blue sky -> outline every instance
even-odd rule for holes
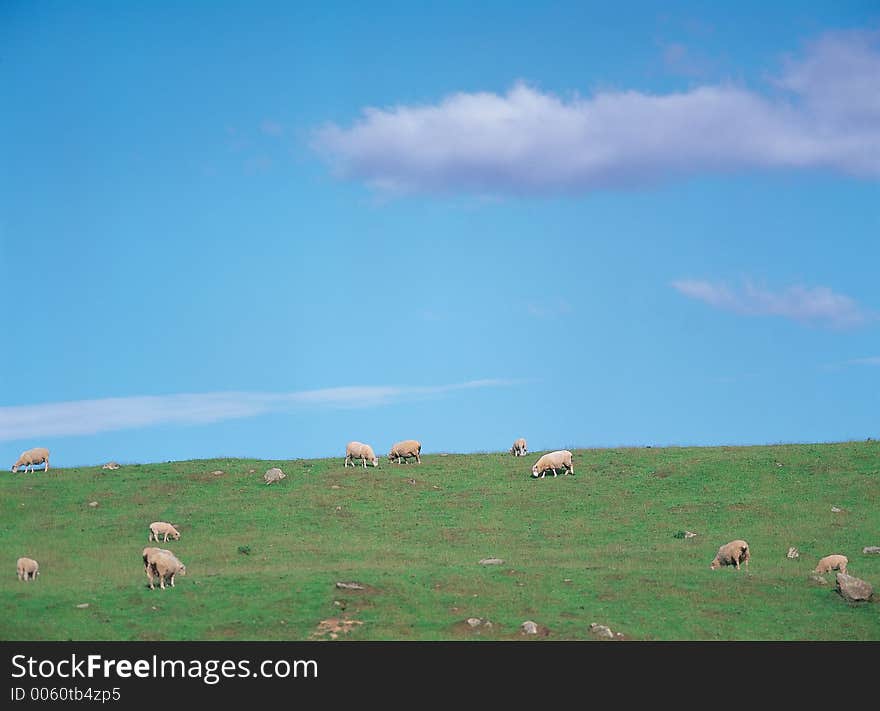
[[[738,4],[735,9],[710,3],[374,3],[218,3],[4,2],[0,8],[0,130],[0,259],[7,288],[0,315],[8,341],[0,357],[0,459],[11,463],[26,447],[49,446],[54,466],[232,456],[275,458],[343,456],[347,440],[362,440],[384,453],[397,439],[418,438],[429,452],[503,450],[524,435],[532,448],[836,441],[877,437],[880,372],[880,246],[880,9],[874,2]]]

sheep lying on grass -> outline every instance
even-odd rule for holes
[[[39,575],[39,565],[37,561],[26,557],[22,557],[17,560],[17,567],[16,565],[18,579],[21,581],[26,581],[35,580],[37,575]]]
[[[846,556],[838,554],[831,554],[820,559],[814,572],[818,574],[824,574],[833,570],[838,570],[842,573],[846,574],[848,559]]]
[[[509,452],[515,456],[524,456],[528,453],[526,440],[523,438],[518,438],[514,443]]]
[[[567,450],[559,450],[544,455],[532,466],[532,477],[537,478],[537,477],[544,478],[547,471],[552,471],[554,476],[557,477],[557,469],[564,468],[564,474],[574,474],[573,470],[572,453]]]
[[[738,571],[743,563],[747,568],[750,558],[750,550],[747,541],[737,539],[721,546],[710,565],[710,569],[715,570],[723,566],[734,565]]]
[[[360,459],[364,469],[367,465],[367,461],[370,461],[374,468],[378,466],[379,460],[371,446],[357,441],[352,441],[347,444],[344,466],[347,467],[350,463],[355,466],[353,459]]]
[[[18,459],[12,467],[12,472],[17,472],[20,467],[24,466],[27,473],[28,469],[33,472],[35,466],[41,464],[45,463],[44,471],[48,471],[49,467],[49,450],[41,447],[36,447],[28,450],[22,453]]]
[[[420,456],[421,444],[416,440],[408,440],[396,443],[392,447],[388,455],[389,461],[395,461],[399,464],[402,460],[405,464],[409,457],[415,457],[417,462],[421,464]]]
[[[150,532],[148,541],[157,541],[158,543],[160,535],[164,535],[163,542],[167,542],[169,535],[175,540],[180,540],[180,534],[178,531],[172,524],[158,521],[150,524],[149,528]]]

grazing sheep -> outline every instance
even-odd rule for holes
[[[122,466],[115,462],[110,462],[103,465],[101,469],[108,470],[116,470],[120,468]]]
[[[286,478],[286,476],[281,469],[277,468],[270,468],[264,475],[264,479],[267,485],[274,483]]]
[[[747,566],[750,559],[750,552],[748,542],[738,539],[721,546],[710,565],[710,569],[715,570],[723,566],[734,565],[738,571],[741,563]]]
[[[848,559],[846,556],[838,554],[832,554],[824,557],[820,559],[814,572],[820,574],[824,574],[833,570],[838,570],[842,573],[846,574]]]
[[[149,541],[159,541],[159,536],[164,534],[163,542],[167,542],[169,535],[173,537],[174,540],[180,540],[180,534],[176,528],[170,523],[156,521],[150,524],[149,529],[150,530]]]
[[[391,449],[388,455],[389,461],[396,461],[396,463],[407,463],[408,457],[415,457],[417,462],[421,464],[420,456],[421,444],[416,440],[406,440],[394,444]]]
[[[22,453],[18,459],[12,467],[12,472],[17,472],[20,467],[24,466],[26,473],[30,467],[32,473],[35,466],[40,464],[45,463],[45,467],[44,471],[48,471],[49,467],[49,450],[41,447],[37,447],[28,450]]]
[[[363,468],[366,468],[368,459],[372,464],[374,468],[378,466],[379,460],[371,446],[355,441],[347,443],[345,461],[344,465],[346,468],[350,462],[355,467],[353,460],[358,459],[362,460]]]
[[[39,575],[39,565],[37,561],[26,557],[22,557],[17,560],[17,567],[16,565],[18,579],[21,581],[26,581],[35,580],[37,575]]]
[[[159,577],[160,588],[165,590],[165,579],[168,578],[172,587],[174,587],[174,576],[178,574],[186,576],[186,567],[170,550],[148,547],[143,550],[143,557],[146,573],[150,583],[150,589],[154,589],[154,575]]]
[[[165,550],[157,547],[145,547],[143,550],[142,555],[145,573],[150,581],[151,587],[153,578],[151,571],[152,560],[158,552]]]
[[[557,477],[557,469],[561,468],[565,469],[564,474],[573,474],[572,453],[567,450],[559,450],[544,455],[532,466],[532,477],[537,478],[537,477],[544,478],[546,471],[551,470],[554,476]]]
[[[526,440],[523,438],[518,438],[514,443],[509,452],[515,456],[524,456],[528,453]]]

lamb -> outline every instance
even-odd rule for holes
[[[824,574],[833,570],[838,570],[842,573],[846,574],[848,559],[846,556],[838,554],[832,554],[824,557],[820,559],[814,572],[820,574]]]
[[[544,478],[546,471],[551,470],[554,476],[557,477],[557,469],[561,468],[565,469],[564,474],[574,474],[573,470],[572,453],[567,450],[558,450],[544,455],[532,466],[532,477],[535,478],[539,477]]]
[[[734,565],[738,571],[741,563],[748,567],[748,563],[750,559],[750,552],[748,542],[738,539],[721,546],[710,565],[710,569],[715,570],[723,566]]]
[[[526,440],[523,438],[518,438],[514,443],[509,452],[515,456],[524,456],[528,453]]]
[[[355,441],[347,443],[345,461],[344,465],[346,468],[350,462],[355,467],[353,460],[358,459],[362,460],[363,468],[366,468],[368,459],[372,464],[374,468],[378,466],[379,460],[371,446]]]
[[[417,462],[421,464],[420,456],[421,444],[416,440],[406,440],[394,444],[391,449],[388,455],[389,461],[396,461],[396,463],[407,463],[408,457],[415,457]]]
[[[172,587],[174,587],[174,576],[178,574],[186,576],[186,566],[169,550],[149,547],[144,549],[143,556],[146,574],[150,582],[150,589],[155,589],[153,581],[154,575],[158,575],[161,589],[165,590],[165,579],[168,578]]]
[[[167,542],[169,535],[175,540],[180,540],[180,533],[172,524],[158,521],[150,524],[149,528],[150,532],[148,541],[157,541],[158,543],[160,535],[164,535],[163,542]]]
[[[270,468],[264,475],[264,479],[267,485],[274,483],[286,478],[286,476],[281,469],[277,468]]]
[[[37,575],[39,575],[39,565],[37,561],[26,557],[22,557],[17,560],[17,576],[20,581],[26,581],[35,580]]]
[[[34,466],[45,463],[45,467],[44,471],[48,471],[49,467],[49,450],[41,447],[37,447],[28,450],[22,453],[18,459],[12,467],[12,472],[17,472],[20,467],[24,466],[27,473],[29,466],[32,473],[34,469]]]

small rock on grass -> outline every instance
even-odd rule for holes
[[[850,575],[843,573],[837,573],[837,589],[841,596],[848,601],[853,602],[869,601],[873,594],[873,589],[871,585],[865,581]]]
[[[479,563],[481,565],[502,565],[504,562],[504,560],[499,558],[486,558],[480,560]]]
[[[534,621],[528,620],[523,622],[520,627],[522,634],[533,635],[538,633],[538,625]]]
[[[337,582],[336,587],[340,589],[363,590],[366,588],[363,584],[356,582]]]
[[[863,554],[880,554],[880,546],[867,546],[863,548]]]

